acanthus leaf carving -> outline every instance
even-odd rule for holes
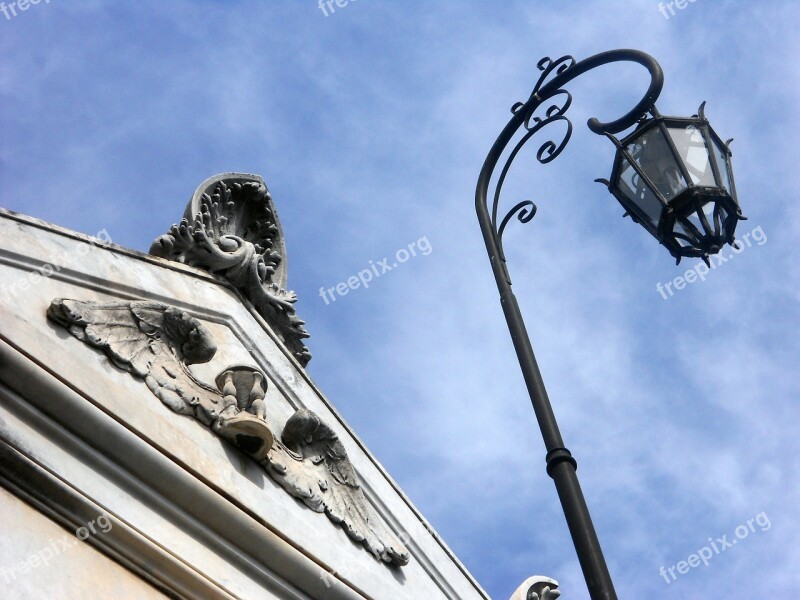
[[[200,321],[183,311],[160,303],[141,301],[94,302],[59,298],[52,301],[47,313],[48,318],[88,345],[101,350],[113,364],[137,378],[167,407],[180,414],[192,416],[257,460],[282,488],[315,512],[324,512],[333,523],[340,524],[350,538],[360,543],[380,561],[397,566],[407,565],[410,558],[408,550],[369,503],[363,492],[356,472],[335,432],[313,411],[301,408],[285,423],[280,437],[274,436],[266,420],[265,398],[268,382],[264,374],[250,366],[231,366],[217,375],[215,388],[196,378],[187,365],[209,362],[216,354],[216,344],[210,332]]]
[[[301,365],[305,366],[312,357],[302,340],[309,336],[304,323],[295,312],[296,293],[286,289],[287,276],[285,243],[271,196],[262,178],[255,174],[227,173],[210,178],[200,185],[187,206],[183,219],[154,241],[149,252],[156,256],[201,268],[224,278],[243,294],[272,327]]]

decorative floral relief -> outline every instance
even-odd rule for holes
[[[227,368],[216,377],[215,387],[197,379],[187,365],[211,361],[216,352],[216,344],[210,332],[195,318],[176,308],[153,302],[93,302],[58,298],[52,301],[46,316],[86,344],[102,350],[113,364],[143,381],[151,392],[173,411],[192,416],[260,462],[272,479],[314,511],[326,513],[330,520],[341,525],[350,537],[363,545],[380,560],[398,566],[406,565],[410,558],[407,550],[367,501],[344,447],[333,430],[312,411],[301,409],[288,419],[280,436],[274,436],[265,419],[267,407],[264,399],[268,383],[265,375],[253,367],[235,366]]]

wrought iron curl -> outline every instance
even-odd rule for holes
[[[565,148],[571,137],[573,129],[572,122],[565,115],[572,102],[572,95],[564,89],[555,89],[541,98],[539,94],[542,86],[549,81],[552,75],[559,75],[576,63],[572,56],[565,56],[554,61],[548,57],[541,59],[537,65],[542,72],[527,103],[516,103],[512,108],[512,114],[523,116],[522,127],[527,131],[513,148],[506,160],[496,183],[493,197],[491,219],[496,235],[501,259],[505,261],[502,239],[507,224],[515,215],[521,224],[530,222],[536,214],[537,208],[533,202],[528,200],[517,203],[498,223],[498,214],[501,191],[511,165],[520,151],[534,135],[552,123],[561,122],[566,123],[566,129],[559,143],[551,138],[542,143],[536,153],[536,158],[539,163],[546,164],[558,157]],[[546,106],[543,117],[536,114],[542,106]]]
[[[533,90],[532,95],[536,95],[553,73],[559,75],[576,64],[574,57],[566,55],[554,60],[549,57],[543,57],[537,64],[537,68],[542,72]]]
[[[567,126],[562,140],[558,144],[551,139],[544,142],[539,148],[536,154],[537,160],[544,165],[556,158],[566,146],[572,134],[572,122],[563,114],[570,105],[571,97],[569,93],[560,89],[556,94],[566,94],[567,99],[562,106],[554,105],[548,108],[546,118],[528,116],[524,123],[526,132],[513,148],[505,162],[495,187],[492,208],[492,222],[496,227],[500,194],[507,175],[511,166],[517,155],[530,139],[542,129],[555,122],[565,122]]]
[[[501,191],[511,165],[522,148],[534,135],[549,125],[558,121],[566,123],[566,130],[560,141],[551,137],[540,145],[536,154],[537,161],[542,164],[549,163],[560,155],[571,138],[572,124],[565,114],[571,105],[572,95],[563,87],[578,76],[599,66],[616,62],[636,62],[647,68],[651,76],[649,88],[639,103],[626,114],[615,121],[603,122],[593,118],[586,124],[594,133],[606,135],[622,131],[633,124],[648,111],[652,110],[663,85],[663,74],[659,65],[651,56],[636,50],[615,50],[598,54],[578,62],[571,56],[567,55],[554,60],[548,57],[543,58],[536,64],[540,74],[528,101],[515,103],[511,109],[513,117],[496,141],[484,164],[476,192],[476,207],[490,255],[500,259],[495,272],[499,285],[504,281],[510,284],[507,270],[499,265],[505,262],[502,237],[509,222],[515,215],[521,223],[529,223],[536,213],[536,205],[530,200],[518,202],[499,220],[498,215]],[[487,194],[492,174],[507,146],[521,128],[526,131],[509,153],[494,187],[491,210],[489,210]]]
[[[527,223],[531,221],[537,212],[537,208],[536,204],[529,200],[526,200],[518,203],[507,213],[501,222],[498,231],[498,238],[501,243],[501,253],[502,251],[502,235],[507,224],[516,213],[518,220],[522,223]]]

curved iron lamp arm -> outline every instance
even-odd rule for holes
[[[562,87],[582,74],[599,66],[615,62],[636,62],[646,67],[652,77],[649,88],[639,103],[620,119],[604,123],[594,118],[588,121],[589,129],[598,134],[617,133],[633,125],[652,108],[663,87],[663,72],[652,56],[636,50],[615,50],[595,55],[579,62],[568,56],[553,60],[544,57],[538,64],[541,74],[528,101],[512,106],[513,116],[493,145],[483,165],[476,189],[476,210],[498,288],[504,313],[547,451],[547,472],[553,478],[592,600],[612,600],[617,598],[576,474],[577,463],[564,445],[532,348],[520,310],[512,290],[502,245],[502,236],[509,221],[516,215],[520,222],[527,223],[535,216],[536,206],[530,201],[519,202],[499,220],[498,213],[501,190],[511,165],[521,149],[534,135],[548,125],[559,121],[566,124],[566,134],[560,144],[549,139],[538,148],[537,159],[540,163],[548,163],[560,154],[571,137],[572,125],[565,114],[571,103],[571,94]],[[527,131],[513,148],[498,175],[490,212],[488,197],[490,181],[502,155],[521,127]],[[548,103],[543,116],[536,116],[537,109]]]

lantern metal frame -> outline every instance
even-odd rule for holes
[[[745,220],[738,202],[731,160],[730,139],[724,142],[711,126],[705,115],[703,102],[694,116],[688,118],[661,116],[654,104],[640,120],[635,130],[621,140],[610,133],[604,133],[618,148],[610,178],[595,180],[604,184],[625,210],[624,216],[630,216],[634,222],[641,225],[667,248],[678,264],[683,257],[700,257],[708,264],[710,255],[717,253],[725,243],[735,246],[735,229],[739,220]],[[673,197],[667,197],[648,171],[629,150],[630,146],[654,131],[659,131],[678,169],[684,189]],[[695,182],[684,157],[678,149],[669,129],[692,128],[700,133],[707,159],[715,185],[701,185]],[[641,189],[646,188],[662,206],[657,223],[620,187],[623,170],[628,166],[633,169]],[[712,204],[714,209],[708,215],[705,209]],[[689,219],[694,215],[698,218],[696,223]]]

